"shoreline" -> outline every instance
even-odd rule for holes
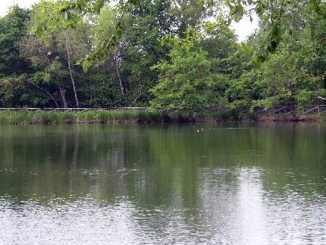
[[[21,125],[38,125],[79,124],[149,124],[172,123],[217,123],[240,122],[255,122],[259,123],[272,122],[323,122],[326,118],[319,114],[291,115],[269,115],[247,114],[228,114],[214,113],[191,116],[180,113],[167,113],[155,111],[139,111],[135,110],[125,111],[108,111],[100,110],[77,112],[66,112],[60,111],[56,112],[50,111],[4,111],[0,112],[0,125],[12,124]]]

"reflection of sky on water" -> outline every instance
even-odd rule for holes
[[[268,236],[267,231],[268,226],[266,222],[265,212],[263,204],[263,187],[261,181],[261,173],[258,169],[252,168],[247,169],[240,169],[238,178],[239,182],[238,199],[240,210],[237,212],[240,218],[239,222],[241,227],[239,244],[269,244]]]
[[[281,242],[285,244],[326,244],[326,215],[325,211],[326,203],[325,197],[318,195],[311,198],[307,198],[292,190],[286,187],[286,193],[282,195],[271,192],[265,193],[266,205],[266,213],[269,226],[273,228],[268,238],[275,244]]]
[[[285,187],[287,189],[284,195],[270,191],[266,192],[263,187],[262,180],[263,171],[255,168],[240,168],[233,173],[229,170],[224,170],[218,169],[213,172],[208,170],[204,172],[205,180],[203,184],[204,191],[201,193],[202,207],[208,218],[212,235],[211,244],[249,245],[254,244],[260,245],[269,244],[326,244],[326,229],[325,198],[317,195],[311,200],[307,200],[292,189]],[[230,181],[227,185],[223,180],[229,175],[230,179],[234,178],[234,182]],[[206,181],[213,178],[214,185],[210,180]]]
[[[30,203],[12,208],[8,208],[0,212],[0,220],[2,221],[0,233],[0,239],[3,244],[17,244],[21,245],[26,244],[86,244],[133,244],[139,237],[136,233],[137,225],[132,218],[134,210],[133,206],[127,201],[120,202],[115,206],[102,206],[89,200],[83,200],[75,203],[60,205],[56,205],[52,207],[44,207],[34,203]]]
[[[279,244],[326,244],[325,211],[325,198],[316,195],[309,200],[286,186],[284,194],[264,190],[263,181],[265,172],[255,167],[245,168],[224,169],[220,168],[203,168],[198,170],[199,190],[196,208],[186,208],[180,191],[176,186],[173,200],[170,206],[141,207],[130,197],[119,197],[112,204],[99,200],[96,194],[99,190],[91,188],[89,194],[84,197],[69,203],[65,200],[55,199],[45,206],[33,201],[17,204],[11,204],[5,199],[0,199],[0,239],[3,244],[114,244],[192,244],[250,245]]]
[[[268,244],[266,230],[265,217],[262,200],[263,194],[260,176],[261,172],[255,168],[251,169],[244,168],[235,170],[225,169],[217,169],[213,171],[210,170],[204,171],[204,178],[203,188],[205,191],[201,193],[202,207],[212,226],[212,233],[211,244]],[[212,180],[216,183],[212,184],[209,180]]]
[[[0,233],[0,239],[3,244],[17,244],[21,245],[28,244],[81,244],[85,245],[92,244],[122,244],[155,244],[159,245],[178,244],[209,244],[209,234],[206,229],[201,223],[196,225],[197,220],[192,217],[188,217],[187,211],[173,209],[137,210],[133,204],[127,200],[118,201],[114,206],[96,203],[93,199],[85,199],[69,204],[60,205],[56,204],[53,206],[45,207],[32,202],[10,207],[8,206],[0,212],[0,220],[2,221]]]
[[[315,142],[315,137],[310,139],[310,151],[306,151],[311,131],[296,141],[292,136],[300,137],[300,131],[275,131],[257,129],[253,130],[210,130],[206,129],[199,134],[195,129],[193,138],[183,131],[179,134],[171,133],[170,137],[163,131],[114,131],[102,135],[97,133],[61,134],[47,138],[7,138],[2,143],[2,154],[9,152],[0,169],[0,244],[155,244],[159,245],[178,244],[264,245],[268,244],[326,244],[326,183],[324,163],[324,143]],[[154,134],[147,141],[145,132]],[[26,200],[21,204],[16,204],[20,200]]]

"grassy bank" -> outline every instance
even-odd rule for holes
[[[156,123],[179,122],[193,122],[214,121],[218,122],[237,121],[258,121],[262,122],[275,121],[321,121],[326,119],[319,115],[301,115],[295,117],[287,115],[272,116],[260,115],[242,115],[236,111],[218,112],[213,113],[199,114],[192,116],[182,113],[177,113],[169,114],[157,111],[149,110],[101,110],[71,111],[44,111],[40,110],[36,111],[22,110],[17,110],[13,111],[9,110],[0,111],[0,124],[63,124],[86,123]]]
[[[79,111],[34,111],[21,110],[17,111],[0,111],[0,124],[62,124],[85,123],[110,123],[147,122],[158,122],[166,120],[166,116],[162,113],[151,111],[143,111],[123,110],[117,111],[113,110],[111,111],[101,110]]]
[[[0,111],[0,124],[63,124],[86,123],[162,123],[171,123],[176,122],[180,123],[210,121],[238,121],[241,119],[238,113],[232,112],[220,112],[200,114],[189,116],[189,114],[181,112],[168,114],[163,112],[152,110],[95,110],[73,111],[62,110],[58,111],[48,111],[38,110],[32,111],[23,109],[21,110],[4,110]]]

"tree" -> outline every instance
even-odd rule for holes
[[[0,19],[0,106],[7,107],[14,107],[31,105],[31,97],[33,93],[26,83],[24,83],[25,74],[33,73],[33,69],[29,60],[22,56],[19,47],[20,40],[27,35],[27,23],[29,22],[31,14],[29,10],[20,9],[17,5],[14,5],[6,16]]]
[[[29,72],[31,68],[28,60],[20,56],[19,43],[20,39],[27,35],[27,24],[30,19],[30,11],[19,8],[16,4],[10,10],[7,15],[0,19],[0,64],[1,62],[0,71],[0,77],[4,77],[13,74],[20,74],[25,72]]]
[[[174,16],[169,12],[170,8],[170,2],[163,0],[156,0],[152,1],[148,0],[142,2],[139,8],[134,9],[128,19],[128,23],[126,24],[125,37],[128,44],[122,57],[121,70],[127,86],[126,87],[129,92],[128,105],[147,105],[152,96],[149,92],[150,89],[157,84],[158,78],[157,70],[150,70],[151,67],[167,57],[168,48],[161,45],[161,39],[164,36],[173,32],[172,28],[174,20]]]
[[[172,1],[158,0],[135,0],[119,1],[115,8],[108,6],[109,1],[101,0],[68,0],[56,2],[43,0],[36,8],[37,17],[34,21],[34,32],[52,48],[51,53],[63,59],[52,60],[53,64],[42,68],[45,75],[57,76],[56,86],[60,86],[75,98],[75,105],[79,105],[79,98],[84,98],[87,103],[123,105],[148,105],[149,101],[156,107],[167,106],[168,110],[179,110],[188,106],[191,112],[200,110],[196,105],[203,107],[221,104],[226,105],[225,97],[234,105],[244,105],[250,107],[257,105],[268,107],[278,104],[290,104],[294,107],[302,103],[313,103],[316,96],[324,93],[320,85],[326,86],[325,63],[325,46],[324,42],[326,2],[318,0],[243,0],[227,0],[223,1],[229,9],[229,19],[218,18],[217,23],[204,23],[211,13],[215,14],[220,6],[220,1],[176,0]],[[235,35],[228,26],[228,20],[239,20],[245,15],[258,15],[260,22],[260,32],[249,40],[247,44],[237,44]],[[72,64],[83,55],[74,56],[74,47],[88,47],[81,62],[86,70],[96,63],[98,65],[90,70],[93,77],[99,77],[100,90],[88,85],[80,89],[78,79],[82,79],[87,85],[91,81],[96,82],[90,77],[81,78],[77,72],[78,68]],[[80,39],[70,43],[74,36],[66,36],[74,31],[67,30],[72,27],[78,28],[83,22],[88,24],[93,31],[86,34],[88,41]],[[174,45],[161,45],[167,34]],[[55,99],[59,100],[52,87],[48,91]],[[191,41],[189,27],[197,33]],[[207,81],[201,83],[202,77],[202,73],[207,74]],[[99,98],[110,98],[102,103]],[[191,97],[196,104],[189,103]],[[105,97],[104,91],[111,93]],[[92,94],[91,99],[84,94]],[[198,67],[203,68],[201,74]],[[81,91],[86,91],[80,96]]]
[[[209,5],[203,1],[193,0],[171,0],[171,9],[170,11],[173,16],[175,16],[175,27],[180,37],[183,37],[188,28],[194,28],[198,25],[200,25],[208,19],[216,15],[217,10],[220,6],[220,1],[211,0]]]
[[[21,49],[25,56],[29,58],[38,72],[38,73],[33,74],[40,78],[40,74],[42,78],[41,80],[30,79],[35,82],[33,84],[50,96],[54,103],[58,106],[57,97],[61,97],[61,106],[65,108],[74,105],[74,107],[79,107],[78,93],[76,86],[76,80],[79,76],[77,71],[81,69],[75,66],[77,60],[88,52],[87,47],[83,38],[83,33],[79,30],[83,27],[79,29],[73,30],[58,30],[51,35],[49,46],[45,46],[40,39],[34,36],[29,36],[22,40],[21,45]],[[66,93],[73,93],[74,103],[68,99]],[[42,83],[46,82],[48,89],[43,88],[41,84],[37,85],[38,83]],[[58,87],[57,91],[54,87]]]
[[[243,67],[241,66],[242,58],[239,57],[239,53],[237,53],[239,44],[237,43],[237,39],[234,31],[230,29],[228,24],[221,19],[214,22],[207,22],[203,24],[197,26],[199,32],[201,32],[201,38],[196,45],[200,49],[207,52],[207,58],[211,63],[211,71],[213,75],[213,78],[216,84],[216,93],[224,93],[228,86],[231,80],[236,78],[240,76]]]
[[[92,37],[91,42],[94,47],[100,46],[103,41],[109,36],[113,35],[115,31],[116,26],[118,22],[118,9],[113,8],[109,6],[106,6],[101,9],[100,15],[96,16],[90,16],[90,22],[93,23],[91,35],[90,36]],[[116,79],[118,82],[119,90],[122,97],[126,94],[126,85],[121,73],[121,66],[122,58],[129,40],[125,37],[118,42],[117,46],[111,49],[103,60],[102,64],[110,73],[115,74]]]
[[[118,12],[116,24],[114,32],[102,40],[89,54],[82,62],[85,71],[93,64],[102,61],[111,50],[116,47],[126,31],[123,22],[126,15],[132,16],[136,13],[149,16],[150,11],[148,5],[159,7],[160,11],[152,17],[159,20],[159,15],[170,13],[170,16],[177,15],[178,20],[173,22],[175,23],[169,27],[179,28],[180,33],[184,32],[189,26],[195,26],[199,21],[208,16],[213,9],[213,3],[219,3],[219,0],[202,1],[187,1],[181,0],[167,1],[129,0],[125,1],[119,0],[117,6]],[[42,0],[38,6],[38,11],[40,15],[37,22],[34,23],[34,33],[39,37],[47,41],[47,33],[52,32],[59,28],[72,28],[85,19],[86,15],[99,15],[101,11],[105,8],[110,1],[106,0],[75,0],[77,1],[66,0],[58,3],[54,3],[46,0]],[[160,31],[165,28],[165,23],[158,23],[157,27]],[[170,6],[174,6],[172,12],[170,12]]]
[[[305,67],[306,70],[319,81],[319,85],[324,89],[326,89],[326,76],[325,72],[326,60],[325,52],[326,48],[325,41],[324,37],[326,20],[323,16],[314,12],[310,9],[306,9],[302,14],[304,21],[304,25],[300,34],[299,38],[297,38],[296,42],[298,46],[297,51],[301,53],[300,65]],[[326,13],[326,5],[320,5],[320,12]],[[320,95],[325,95],[325,91],[320,90]]]
[[[269,1],[261,0],[244,0],[200,1],[196,9],[189,8],[188,2],[181,0],[175,0],[173,5],[186,6],[188,11],[182,14],[186,18],[180,18],[182,24],[182,19],[186,19],[189,11],[194,18],[194,13],[202,6],[203,10],[213,9],[214,10],[219,7],[221,1],[229,10],[229,19],[239,21],[245,14],[252,18],[253,15],[257,15],[259,19],[265,22],[265,35],[261,42],[259,53],[257,56],[259,61],[264,61],[270,52],[274,52],[276,48],[282,40],[284,34],[288,34],[295,35],[297,27],[301,25],[302,21],[300,13],[307,9],[325,19],[325,12],[324,7],[326,3],[321,0],[273,0]],[[43,16],[35,27],[36,33],[40,36],[44,36],[45,31],[52,31],[59,27],[70,27],[75,25],[79,21],[88,13],[98,14],[108,1],[106,0],[89,0],[63,1],[58,5],[52,8],[48,1],[42,0],[40,5]],[[123,29],[120,21],[117,22],[115,34],[109,37],[95,50],[93,50],[86,60],[85,66],[97,61],[104,57],[104,53],[112,48],[122,36]],[[119,1],[119,7],[122,11],[122,16],[126,13],[130,13],[141,4],[147,1],[143,0],[129,0],[125,1]],[[189,23],[193,20],[188,18]]]
[[[257,105],[261,105],[267,108],[277,105],[290,105],[294,111],[297,105],[304,105],[313,102],[316,97],[316,92],[319,90],[317,80],[312,76],[304,68],[300,68],[296,58],[294,54],[285,50],[285,51],[276,53],[266,62],[261,66],[261,76],[257,83],[257,85],[261,87],[262,95],[263,99],[257,101]]]
[[[269,56],[268,60],[256,67],[242,74],[240,78],[233,81],[227,92],[234,105],[239,106],[245,106],[252,109],[256,106],[262,106],[267,109],[273,106],[277,106],[282,105],[291,106],[294,113],[297,106],[315,103],[318,94],[321,94],[322,86],[321,88],[320,77],[314,75],[305,61],[309,48],[303,47],[301,41],[292,42],[292,37],[288,36],[288,41],[280,44],[275,52]]]
[[[203,108],[208,107],[217,103],[220,95],[213,93],[214,82],[212,78],[212,74],[210,70],[210,62],[206,59],[207,52],[194,50],[194,41],[195,35],[193,31],[189,30],[187,32],[186,39],[181,39],[177,37],[173,37],[168,41],[172,44],[172,48],[169,54],[170,60],[161,62],[151,68],[159,71],[159,82],[151,91],[155,96],[151,103],[153,107],[169,111],[185,111],[191,115],[202,110]]]
[[[257,82],[260,78],[260,72],[259,68],[253,65],[252,57],[255,51],[255,47],[252,43],[248,44],[243,43],[239,45],[238,44],[236,52],[229,56],[234,58],[232,59],[238,61],[238,64],[232,69],[239,71],[234,73],[238,75],[230,77],[229,85],[225,92],[227,98],[230,103],[231,107],[242,107],[251,108],[255,106],[254,100],[255,101],[261,98],[261,92]]]
[[[321,14],[325,9],[325,4],[318,3],[318,11],[312,1],[301,0],[296,2],[288,1],[270,1],[264,5],[264,10],[261,14],[260,29],[256,36],[252,38],[249,44],[256,51],[252,53],[254,66],[248,72],[244,71],[240,78],[232,81],[231,85],[227,92],[234,105],[242,105],[253,108],[258,105],[268,108],[277,105],[290,105],[295,109],[298,105],[311,104],[316,103],[317,96],[325,94],[324,88],[325,83],[324,74],[325,74],[324,43],[322,39],[326,19]],[[278,12],[280,16],[274,14]],[[269,41],[274,41],[274,45]],[[271,37],[275,35],[274,39]]]

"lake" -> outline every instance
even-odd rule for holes
[[[0,125],[0,244],[61,244],[90,244],[94,245],[101,244],[188,244],[250,245],[279,244],[326,244],[326,123],[285,123],[241,124],[138,125],[66,125],[48,126],[32,125],[22,126]]]

